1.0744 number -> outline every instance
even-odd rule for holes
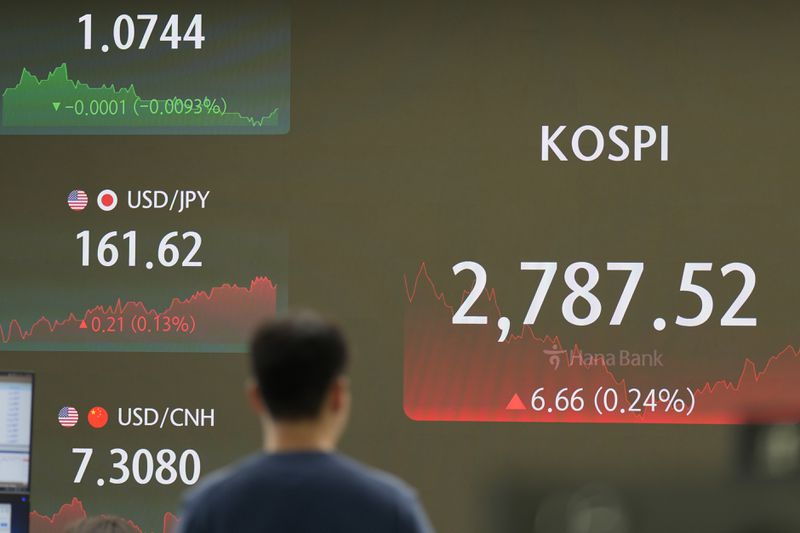
[[[113,41],[118,50],[129,50],[136,41],[136,21],[147,23],[138,44],[138,50],[146,49],[160,17],[156,14],[137,14],[135,22],[133,16],[126,14],[121,14],[116,18],[113,29]],[[193,42],[195,49],[201,49],[205,38],[202,32],[202,14],[194,15],[185,33],[181,35],[179,28],[179,15],[173,14],[168,19],[164,27],[159,40],[170,43],[170,49],[178,50],[181,42]],[[93,14],[85,14],[77,20],[84,28],[84,50],[91,50],[93,41]],[[103,44],[102,51],[107,52],[109,47]]]

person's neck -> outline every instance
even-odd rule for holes
[[[336,447],[335,439],[331,437],[331,433],[324,424],[317,420],[304,421],[280,422],[268,421],[264,423],[264,450],[271,453],[314,451],[319,452],[333,452]]]

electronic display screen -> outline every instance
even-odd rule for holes
[[[341,451],[398,475],[415,487],[438,532],[635,533],[800,530],[800,511],[793,502],[800,486],[800,338],[798,334],[797,217],[797,34],[800,6],[790,2],[477,2],[316,2],[308,0],[33,1],[8,3],[0,20],[0,153],[3,248],[0,263],[0,454],[0,528],[22,512],[34,533],[62,533],[85,516],[120,515],[144,532],[175,533],[183,495],[211,473],[262,447],[259,425],[244,396],[250,336],[258,324],[292,310],[313,309],[341,324],[352,346],[353,412]],[[35,374],[36,398],[25,391],[25,372]]]
[[[18,493],[3,491],[0,494],[0,533],[27,533],[31,531],[30,526],[30,496],[26,493]]]
[[[192,12],[192,3],[177,2],[172,12],[161,2],[90,3],[76,21],[73,4],[41,0],[14,4],[15,17],[3,17],[0,43],[5,51],[0,58],[0,134],[47,134],[68,135],[101,134],[206,135],[235,134],[253,135],[282,134],[289,131],[290,43],[289,9],[287,0],[272,0],[260,3],[257,9],[238,10],[221,3],[209,3],[199,12]],[[48,21],[43,24],[39,14],[46,12]],[[17,53],[21,49],[30,50],[28,54]]]
[[[0,533],[11,533],[11,526],[12,512],[10,504],[0,504]]]
[[[28,492],[30,485],[30,462],[33,404],[33,376],[28,374],[0,373],[0,491],[19,492]]]

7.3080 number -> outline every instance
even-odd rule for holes
[[[110,449],[110,455],[117,458],[112,465],[116,475],[109,477],[108,482],[115,485],[123,484],[129,482],[131,478],[139,485],[144,485],[153,482],[163,485],[170,485],[179,481],[186,485],[193,485],[198,481],[201,471],[201,464],[199,454],[193,449],[185,450],[178,455],[173,449],[162,449],[153,454],[149,449],[139,449],[135,451],[129,461],[129,455],[126,450],[119,448]],[[77,484],[82,482],[94,452],[93,448],[73,448],[71,453],[83,455],[73,482]],[[98,481],[98,485],[105,484],[105,478],[101,477]]]

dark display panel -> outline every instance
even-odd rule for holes
[[[340,321],[352,341],[354,412],[341,450],[403,477],[416,487],[438,531],[570,533],[580,513],[613,512],[617,531],[657,532],[681,529],[726,533],[755,524],[794,531],[800,524],[795,505],[797,438],[779,429],[752,436],[752,469],[741,464],[750,424],[792,428],[800,416],[797,323],[795,135],[797,5],[776,1],[767,9],[745,2],[593,3],[487,2],[181,2],[170,4],[87,2],[14,6],[1,23],[3,88],[39,83],[52,73],[94,88],[113,84],[161,104],[199,97],[202,113],[171,124],[87,118],[87,122],[55,122],[71,99],[45,99],[42,114],[0,119],[5,254],[0,259],[0,370],[34,371],[37,383],[33,430],[31,532],[60,532],[77,517],[107,513],[129,518],[144,531],[172,531],[183,493],[211,471],[261,447],[259,428],[241,393],[247,373],[246,338],[254,323],[289,309],[313,308]],[[215,125],[213,99],[250,118],[280,110],[275,127]],[[132,17],[137,34],[128,51],[115,46],[113,27],[124,13]],[[179,48],[160,38],[172,15],[178,14]],[[202,14],[202,49],[184,37],[197,14]],[[158,13],[158,23],[145,49],[138,48],[148,17]],[[84,50],[85,14],[93,14],[92,49]],[[64,408],[78,412],[78,423],[67,428],[58,421]]]

